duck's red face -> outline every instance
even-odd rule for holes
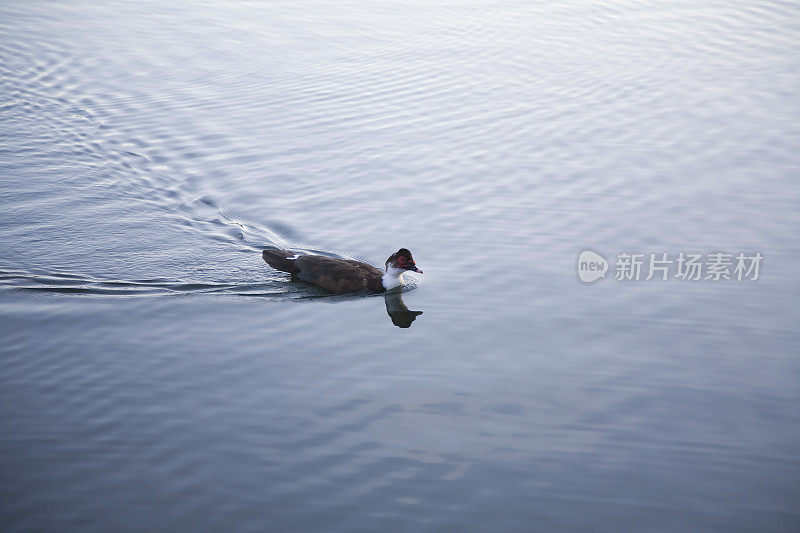
[[[397,263],[400,268],[417,272],[422,273],[421,269],[418,269],[413,259],[413,258],[400,255],[397,259]]]
[[[400,249],[398,252],[392,255],[387,263],[390,263],[397,268],[422,273],[421,269],[418,269],[409,250],[405,249]]]

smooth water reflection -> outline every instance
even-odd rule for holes
[[[387,312],[390,317],[393,324],[398,327],[402,328],[406,328],[410,327],[416,318],[424,312],[420,311],[410,311],[403,301],[401,293],[395,292],[384,295],[384,298]]]

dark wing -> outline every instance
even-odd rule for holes
[[[344,260],[360,269],[364,275],[368,288],[376,293],[384,292],[385,289],[383,285],[382,278],[384,272],[369,264],[353,260]]]
[[[348,261],[315,255],[305,255],[298,258],[294,261],[294,265],[300,271],[296,274],[299,279],[318,286],[337,294],[357,291],[368,287],[368,280],[364,269],[360,268]]]

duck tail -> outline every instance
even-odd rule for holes
[[[267,249],[262,251],[262,256],[266,263],[273,268],[278,270],[292,274],[297,274],[300,270],[294,265],[294,260],[298,256],[296,254],[282,250],[274,249]]]

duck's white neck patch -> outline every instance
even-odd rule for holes
[[[404,280],[402,275],[404,270],[397,268],[388,266],[385,273],[382,277],[382,283],[385,289],[388,290],[401,286]]]

